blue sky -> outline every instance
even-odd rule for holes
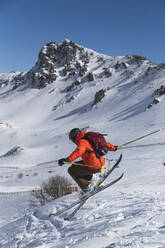
[[[142,55],[154,62],[158,63],[165,62],[165,0],[0,0],[0,72],[8,72],[14,70],[24,71],[28,70],[34,65],[37,60],[39,52],[42,46],[48,42],[53,41],[57,43],[63,42],[65,38],[72,40],[72,41],[101,53],[112,56],[123,56],[127,54],[137,54]]]

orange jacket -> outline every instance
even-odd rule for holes
[[[76,140],[77,148],[68,156],[69,162],[73,162],[75,160],[80,157],[83,159],[84,164],[89,165],[89,168],[94,170],[99,169],[105,164],[105,160],[104,156],[101,156],[100,159],[98,159],[93,151],[95,151],[94,150],[90,144],[87,140],[83,139],[83,136],[87,133],[85,132],[81,132],[81,133],[77,135]],[[115,148],[113,144],[107,143],[107,145],[110,151],[115,151]],[[91,168],[90,166],[91,164]]]

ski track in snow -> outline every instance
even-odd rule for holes
[[[164,248],[165,222],[165,195],[161,196],[161,200],[159,193],[146,194],[143,192],[125,193],[125,192],[118,193],[108,200],[103,199],[99,200],[97,199],[87,201],[86,205],[79,212],[71,221],[64,221],[62,218],[68,214],[57,217],[48,217],[48,213],[42,210],[42,208],[33,213],[29,213],[29,215],[25,215],[11,223],[0,229],[0,247],[5,248],[27,248],[38,247],[77,248],[89,246],[91,248],[96,247],[96,242],[99,248],[120,248],[124,247],[157,248]],[[60,208],[64,207],[63,202],[59,202],[55,208]]]
[[[8,248],[6,247],[17,248],[25,247],[29,248],[33,247],[37,247],[43,244],[46,246],[47,243],[49,243],[57,237],[57,239],[60,235],[58,231],[56,229],[54,225],[52,225],[50,221],[46,220],[41,220],[37,218],[32,214],[31,215],[22,217],[22,218],[18,220],[13,223],[11,223],[4,228],[3,229],[3,233],[0,229],[1,232],[0,237],[1,242],[0,243],[1,247]],[[15,225],[17,231],[13,231]],[[5,241],[5,237],[6,235],[7,239]],[[11,225],[11,230],[10,228]],[[19,230],[18,228],[19,225]]]

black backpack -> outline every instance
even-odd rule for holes
[[[108,148],[106,143],[107,143],[104,137],[106,135],[101,134],[97,132],[87,132],[83,137],[82,139],[84,139],[88,141],[91,145],[94,150],[95,153],[97,158],[99,158],[104,155],[108,152]]]

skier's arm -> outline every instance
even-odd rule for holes
[[[75,160],[83,155],[84,152],[85,154],[86,148],[86,147],[79,145],[81,146],[79,146],[68,156],[69,162],[71,162]]]

